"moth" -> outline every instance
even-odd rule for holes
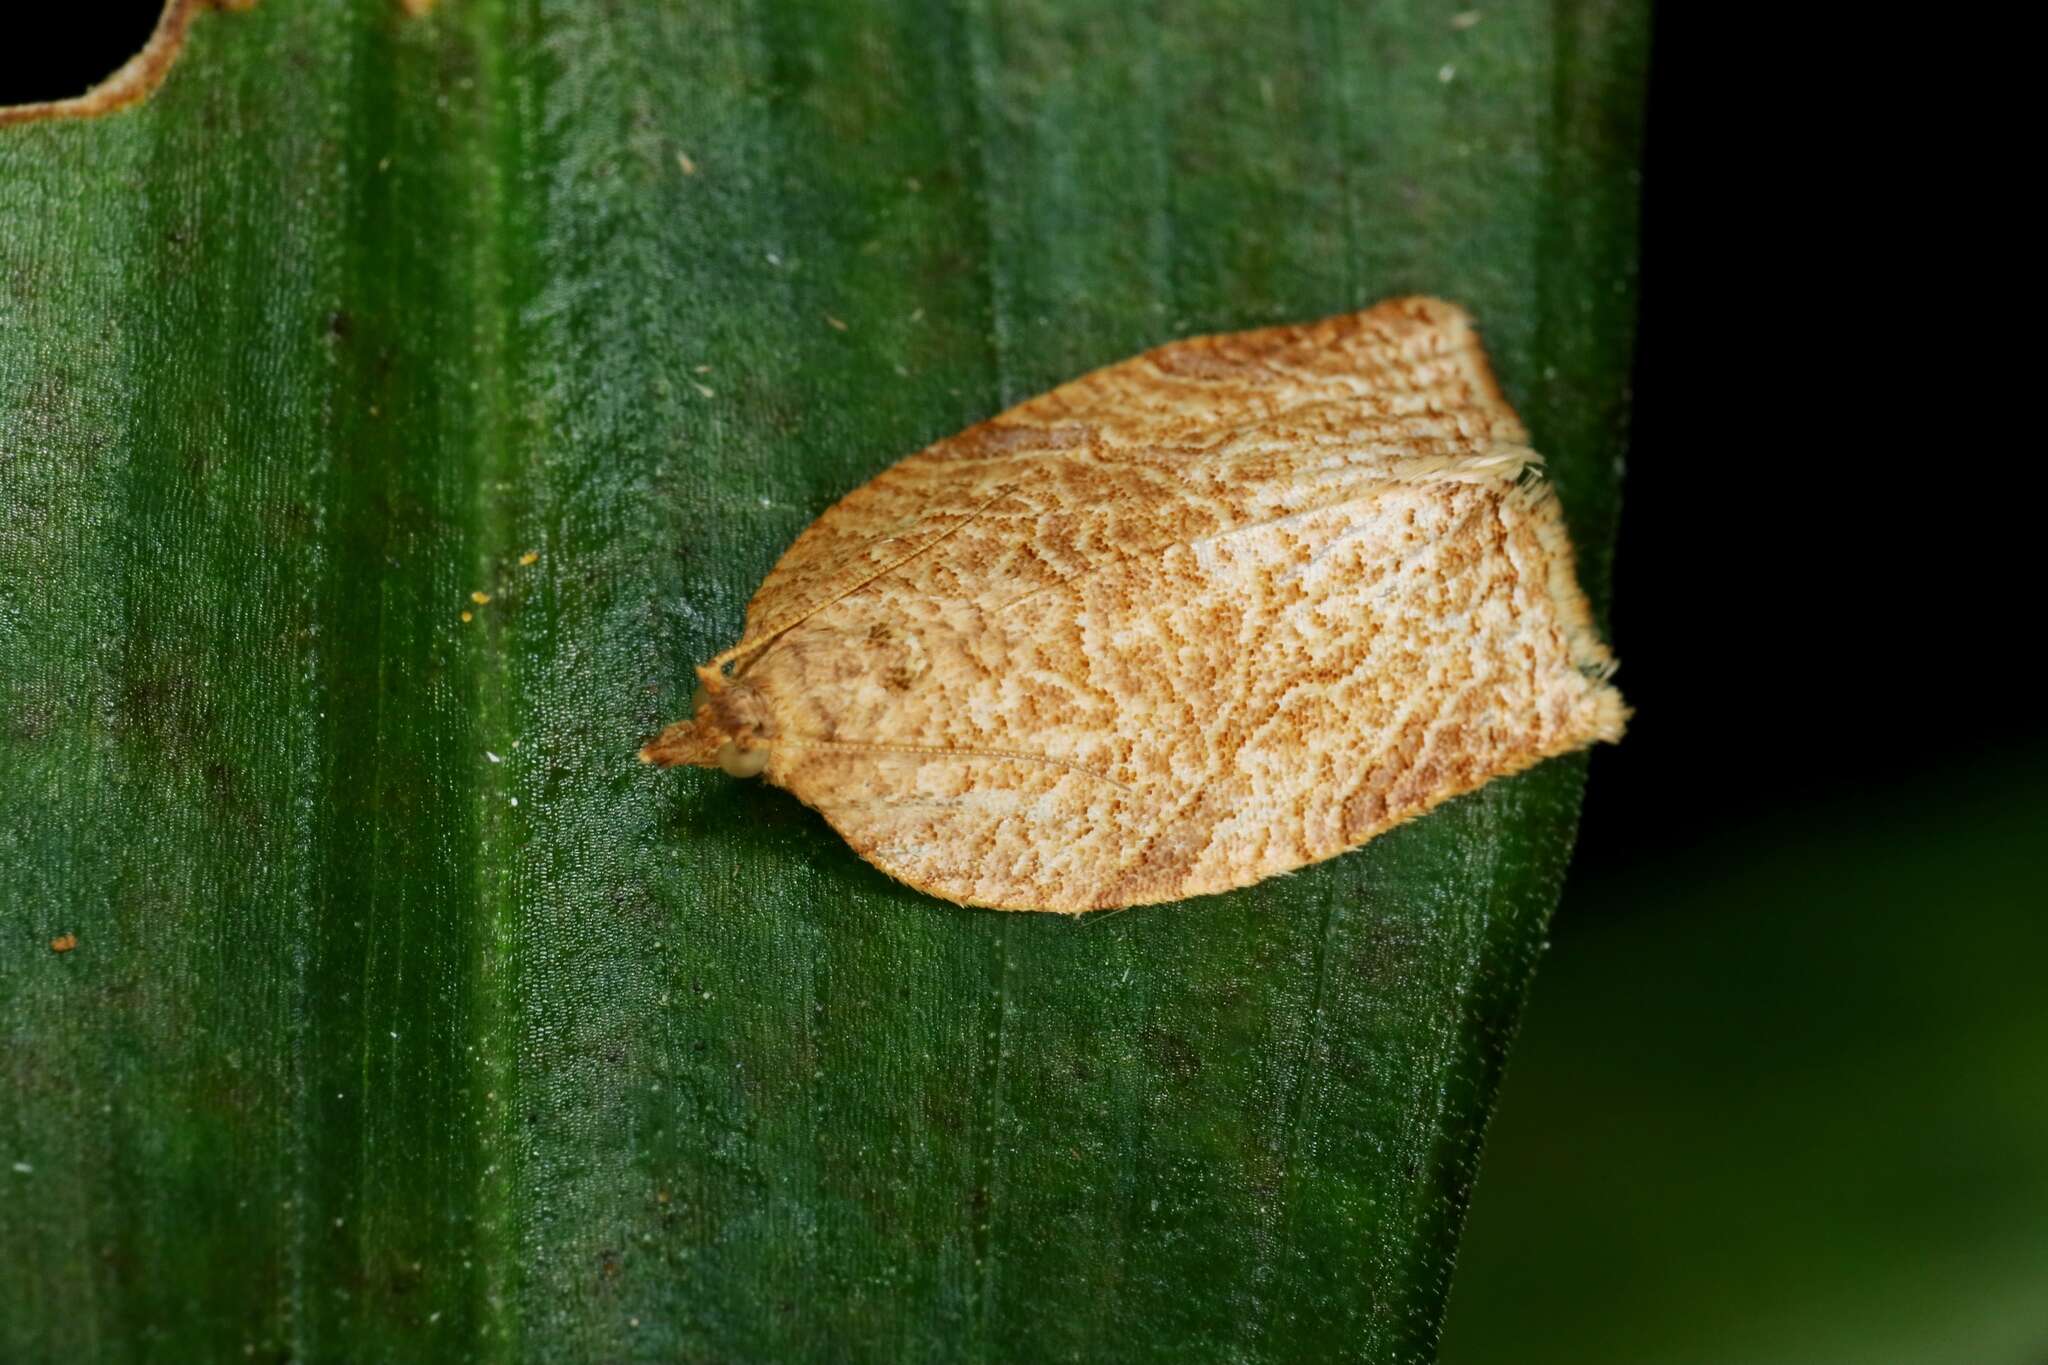
[[[962,905],[1071,912],[1162,902],[1236,888],[1337,855],[1488,781],[1623,732],[1627,709],[1608,680],[1616,663],[1594,630],[1557,500],[1463,310],[1435,299],[1405,298],[1320,322],[1182,340],[1088,374],[900,461],[834,505],[796,538],[752,598],[742,639],[699,669],[693,711],[640,750],[646,763],[718,767],[735,777],[764,776],[818,811],[864,859],[914,888]]]

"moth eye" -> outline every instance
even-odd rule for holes
[[[768,764],[769,752],[765,746],[742,750],[732,741],[726,741],[718,752],[719,767],[728,775],[735,778],[749,778],[758,776]]]
[[[693,691],[690,703],[690,712],[692,716],[696,715],[708,701],[710,694],[708,688],[700,682]]]

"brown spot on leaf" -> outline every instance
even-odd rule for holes
[[[77,935],[68,932],[50,940],[50,947],[53,952],[61,954],[70,952],[76,948],[78,944]]]

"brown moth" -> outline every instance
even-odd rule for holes
[[[1184,340],[1091,373],[903,460],[845,497],[797,537],[752,599],[742,640],[701,668],[694,710],[640,751],[647,763],[718,766],[736,777],[763,775],[818,810],[863,858],[913,887],[961,904],[1076,913],[1233,889],[1334,856],[1487,781],[1622,732],[1627,710],[1607,680],[1615,663],[1593,628],[1557,503],[1463,311],[1437,300],[1409,297],[1322,322]]]

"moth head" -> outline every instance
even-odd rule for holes
[[[700,681],[693,695],[690,718],[671,724],[639,751],[640,761],[665,767],[687,765],[718,768],[734,778],[757,777],[767,768],[772,749],[765,708],[757,691],[743,682],[726,678],[708,667],[699,671]]]

